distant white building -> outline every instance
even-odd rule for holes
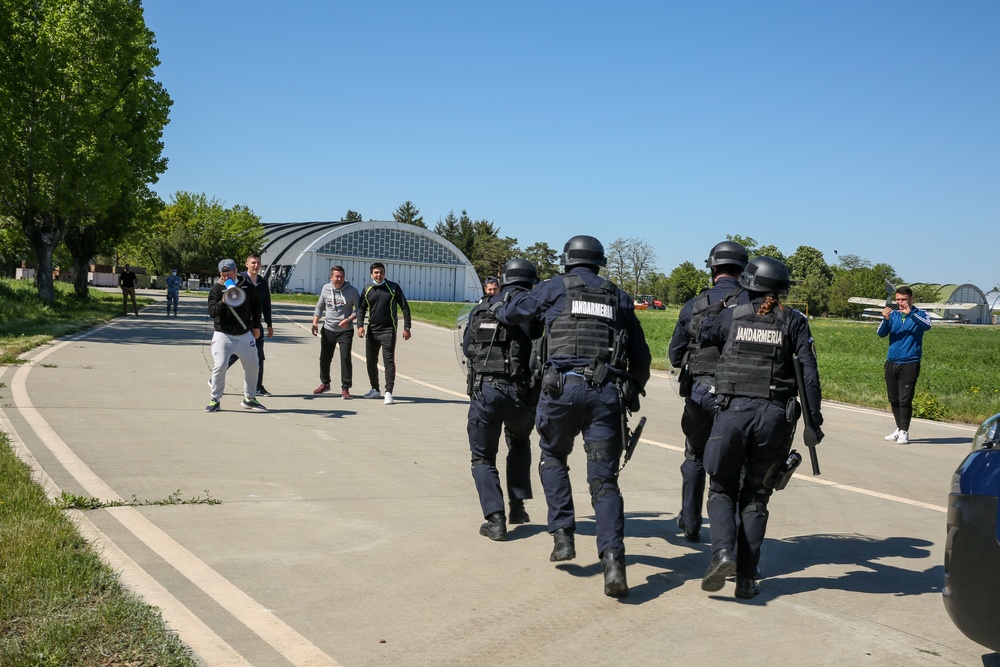
[[[994,290],[985,294],[985,299],[988,307],[992,315],[994,324],[1000,322],[1000,290]]]
[[[480,281],[471,263],[457,247],[436,233],[413,225],[382,221],[351,222],[263,223],[268,241],[262,250],[262,273],[268,280],[273,293],[301,292],[318,294],[324,284],[328,283],[331,266],[344,266],[347,280],[360,289],[370,280],[370,265],[377,260],[385,265],[387,279],[400,284],[408,300],[477,302],[483,293]]]

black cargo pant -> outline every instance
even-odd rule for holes
[[[915,392],[915,385],[920,372],[920,362],[898,364],[890,361],[886,361],[884,368],[888,399],[890,403],[897,429],[908,432],[912,415],[912,404]]]

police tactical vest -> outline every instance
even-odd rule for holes
[[[470,339],[469,348],[471,365],[478,376],[489,375],[515,382],[528,379],[530,375],[529,367],[532,341],[518,326],[507,327],[501,324],[490,310],[488,300],[484,300],[470,313]]]
[[[603,279],[598,287],[589,287],[577,275],[565,274],[562,277],[567,293],[564,309],[549,326],[548,339],[548,357],[567,356],[590,358],[592,367],[612,359],[615,339],[618,299],[617,287]]]
[[[776,309],[767,315],[757,315],[752,304],[743,304],[735,307],[731,327],[716,369],[715,379],[716,393],[723,395],[766,398],[783,401],[796,394],[794,363],[790,349],[788,316],[784,310]]]
[[[708,287],[692,301],[692,315],[685,333],[688,339],[688,363],[689,371],[694,378],[703,377],[714,377],[721,353],[718,347],[711,345],[703,347],[699,343],[701,326],[710,308],[714,305],[710,301],[709,292],[712,288]],[[727,305],[733,297],[741,292],[738,288],[720,300]]]

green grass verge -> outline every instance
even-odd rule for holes
[[[128,666],[193,667],[196,663],[176,636],[166,631],[160,613],[123,588],[115,574],[103,563],[65,515],[46,498],[41,488],[31,480],[27,466],[15,455],[5,434],[0,433],[0,665],[7,667]]]
[[[977,424],[1000,411],[1000,356],[996,352],[1000,347],[1000,326],[960,326],[939,324],[924,336],[924,353],[914,406],[915,417],[941,421],[954,421]],[[824,399],[888,410],[883,373],[888,341],[876,335],[877,324],[874,320],[856,321],[815,318],[809,321],[816,345]],[[651,351],[654,369],[664,371],[668,369],[667,350],[680,309],[669,307],[662,311],[637,311]],[[410,302],[414,319],[452,327],[464,304],[419,302]]]

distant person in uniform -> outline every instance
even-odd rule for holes
[[[512,524],[523,524],[529,521],[524,501],[532,498],[530,436],[534,423],[539,389],[534,386],[531,365],[533,341],[542,335],[541,320],[519,325],[500,325],[490,307],[530,289],[538,282],[537,271],[529,260],[514,258],[507,262],[503,270],[501,292],[487,296],[471,311],[463,340],[463,351],[469,362],[468,390],[470,397],[467,428],[471,453],[472,474],[485,522],[480,528],[480,534],[496,541],[507,539],[507,519]],[[501,432],[505,434],[507,453],[505,470],[510,513],[504,513],[504,496],[496,463]]]
[[[394,404],[393,391],[396,372],[395,355],[399,309],[403,314],[403,328],[402,337],[405,342],[411,338],[411,316],[409,306],[402,289],[397,283],[386,280],[384,263],[376,262],[371,265],[371,282],[362,290],[357,314],[358,336],[366,339],[366,360],[371,389],[363,398],[376,399],[382,397],[379,390],[378,359],[381,350],[385,373],[385,389],[384,404],[389,405]],[[366,317],[368,321],[367,331],[365,325]]]
[[[804,388],[818,441],[822,440],[821,390],[813,342],[806,316],[781,304],[779,298],[788,291],[791,277],[786,266],[775,258],[760,256],[748,263],[739,280],[748,293],[749,302],[727,307],[725,301],[719,301],[702,323],[702,343],[723,347],[714,375],[718,408],[704,454],[704,465],[710,476],[708,503],[713,555],[701,583],[702,590],[713,592],[723,589],[728,576],[736,575],[735,597],[748,600],[759,594],[758,565],[769,516],[768,504],[779,476],[787,471],[790,451],[802,405],[797,401],[798,391],[795,363],[801,363]]]
[[[350,391],[353,373],[352,350],[355,323],[360,299],[359,291],[345,279],[345,269],[338,265],[331,268],[329,282],[323,286],[314,313],[311,329],[312,336],[320,335],[321,347],[319,361],[320,384],[312,393],[319,394],[329,391],[331,386],[331,364],[335,349],[339,346],[340,358],[342,398],[348,400],[352,398]],[[323,318],[322,327],[318,322]]]
[[[908,444],[915,385],[919,376],[922,354],[922,339],[925,332],[931,328],[932,322],[928,313],[914,306],[912,289],[905,285],[898,288],[895,294],[898,310],[886,305],[876,334],[880,337],[889,337],[889,345],[884,370],[888,398],[897,429],[883,439],[901,444]]]
[[[173,307],[173,311],[175,318],[178,314],[179,296],[182,281],[176,268],[171,270],[171,274],[166,278],[167,300],[167,315],[170,316],[171,306]]]
[[[129,265],[126,265],[123,272],[119,276],[119,285],[122,291],[123,301],[123,315],[127,315],[128,309],[128,299],[130,298],[135,315],[139,316],[137,306],[135,290],[137,281],[137,277]]]
[[[700,342],[701,325],[711,306],[729,298],[747,300],[739,285],[738,278],[749,260],[748,252],[740,243],[725,240],[713,247],[705,264],[711,272],[712,285],[682,306],[669,346],[668,353],[671,366],[681,369],[680,383],[685,402],[680,425],[685,436],[685,456],[680,468],[682,479],[682,506],[677,520],[678,527],[688,541],[696,542],[700,540],[706,479],[703,461],[704,451],[712,426],[716,408],[715,391],[715,369],[721,351],[713,345],[702,346]]]
[[[493,303],[499,322],[508,326],[544,319],[547,353],[543,367],[542,390],[536,416],[540,453],[540,475],[548,507],[548,529],[555,543],[549,561],[565,561],[575,558],[575,512],[568,462],[577,435],[582,435],[587,463],[587,478],[596,520],[597,553],[604,573],[604,595],[620,597],[628,594],[624,541],[624,503],[618,483],[618,473],[624,445],[621,417],[626,405],[633,411],[638,410],[638,398],[650,376],[651,355],[630,295],[597,274],[606,263],[604,247],[597,238],[582,235],[572,237],[564,246],[561,262],[566,272],[541,283],[532,290],[515,295],[509,302]]]

